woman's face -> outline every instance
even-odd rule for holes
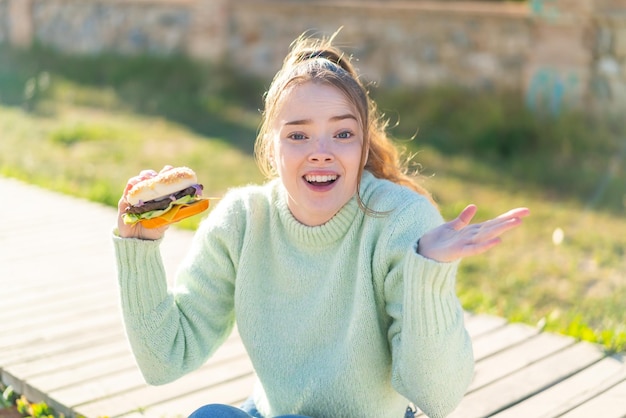
[[[331,85],[306,82],[287,91],[272,127],[273,163],[288,193],[288,207],[296,219],[305,225],[314,226],[326,223],[349,201],[356,192],[363,140],[363,129],[358,121],[355,107],[340,90]]]

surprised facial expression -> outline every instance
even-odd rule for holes
[[[288,207],[297,220],[306,225],[313,226],[322,225],[331,219],[355,194],[359,169],[361,162],[361,150],[363,143],[363,130],[357,118],[357,113],[354,106],[339,89],[331,85],[307,82],[288,90],[272,127],[273,143],[273,162],[288,194]]]

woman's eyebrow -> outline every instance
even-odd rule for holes
[[[313,123],[312,119],[300,119],[302,120],[297,120],[285,122],[284,126],[285,125],[308,125]]]
[[[330,118],[331,121],[339,121],[347,119],[352,119],[356,121],[358,119],[352,114],[349,113],[347,114],[335,116]]]
[[[329,120],[333,122],[348,119],[352,119],[356,121],[357,119],[353,114],[347,113],[349,114],[345,114],[331,117]],[[313,123],[313,119],[298,119],[300,120],[289,121],[284,124],[286,125],[308,125]]]

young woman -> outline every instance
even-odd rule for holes
[[[470,205],[454,220],[445,224],[430,196],[405,173],[394,147],[385,134],[385,125],[349,60],[327,39],[298,38],[266,95],[263,119],[256,146],[258,162],[271,179],[264,185],[231,189],[198,228],[191,249],[176,278],[176,288],[168,291],[158,248],[166,228],[150,229],[119,223],[115,241],[124,317],[131,346],[146,380],[154,385],[171,381],[201,366],[229,335],[235,323],[258,376],[257,388],[241,409],[218,404],[201,407],[192,417],[272,417],[293,415],[315,417],[403,417],[410,402],[430,417],[444,417],[458,405],[473,376],[472,346],[463,324],[463,312],[455,293],[455,278],[459,259],[493,248],[502,233],[517,226],[529,211],[521,207],[484,223],[469,225],[477,207]],[[129,180],[126,191],[137,182],[154,174],[143,173]],[[119,204],[120,218],[128,204],[124,194]]]

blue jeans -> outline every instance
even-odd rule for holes
[[[233,407],[228,405],[218,404],[211,404],[203,406],[191,414],[188,418],[264,418],[258,411],[254,403],[250,398],[239,408]],[[406,408],[405,418],[413,418],[417,412],[412,406]],[[283,415],[276,418],[311,418],[301,415]]]
[[[258,411],[252,399],[248,399],[242,406],[240,409],[232,406],[220,404],[211,404],[201,407],[191,414],[188,418],[264,418]],[[276,418],[310,418],[302,415],[282,415]]]

